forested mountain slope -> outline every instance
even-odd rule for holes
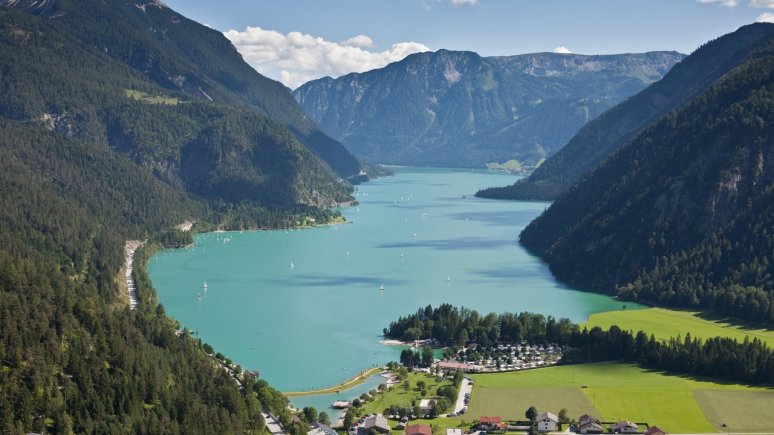
[[[482,57],[472,52],[440,50],[411,55],[386,67],[362,73],[311,81],[295,90],[294,95],[301,105],[324,130],[342,142],[355,154],[369,161],[381,163],[458,167],[483,167],[487,163],[502,163],[515,158],[527,170],[561,148],[580,127],[601,113],[662,77],[683,55],[673,52],[597,56],[545,53],[498,57]]]
[[[553,200],[656,120],[685,103],[691,98],[705,90],[731,69],[737,66],[753,51],[774,37],[774,29],[768,24],[752,24],[705,44],[669,71],[664,78],[588,123],[558,152],[547,160],[528,177],[511,186],[481,190],[477,195],[488,198]]]
[[[248,106],[257,109],[291,130],[297,139],[320,156],[339,176],[346,177],[358,174],[361,165],[345,148],[320,131],[295,102],[289,90],[280,83],[262,76],[245,63],[234,47],[221,33],[181,16],[156,0],[113,0],[106,2],[98,0],[0,0],[0,5],[10,5],[15,9],[26,10],[43,18],[54,31],[69,38],[59,48],[66,50],[85,49],[103,54],[117,61],[167,91],[184,95],[186,99]],[[16,37],[21,39],[22,33],[16,32]]]
[[[774,109],[774,40],[763,43],[742,62],[685,105],[651,125],[559,199],[523,231],[520,239],[528,248],[544,257],[557,277],[576,285],[626,298],[682,307],[709,307],[741,318],[770,323],[774,322],[774,204]],[[774,25],[754,25],[772,30]]]
[[[284,398],[263,381],[240,375],[241,388],[205,345],[163,314],[143,267],[153,246],[189,244],[192,236],[171,229],[186,219],[224,228],[284,227],[309,214],[324,222],[332,213],[322,208],[350,198],[351,185],[340,178],[361,168],[348,152],[306,122],[286,89],[233,62],[239,56],[221,35],[184,19],[158,2],[45,0],[36,2],[4,1],[0,11],[0,432],[11,434],[34,432],[63,434],[186,433],[261,433],[263,407],[279,414],[293,433],[306,432],[290,422]],[[148,240],[149,247],[136,253],[134,275],[140,305],[131,312],[122,286],[125,240]]]

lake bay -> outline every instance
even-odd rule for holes
[[[591,313],[620,309],[622,303],[602,295],[573,290],[555,281],[545,264],[518,245],[518,233],[549,205],[544,202],[492,201],[472,197],[482,187],[511,184],[517,176],[485,171],[396,168],[394,177],[381,178],[359,186],[357,195],[360,205],[343,209],[347,224],[291,231],[218,232],[198,235],[192,248],[161,251],[149,262],[148,271],[167,313],[208,343],[246,369],[256,370],[275,387],[287,391],[316,389],[335,385],[371,366],[397,360],[400,348],[380,345],[382,329],[397,318],[430,304],[450,303],[484,312],[531,311],[582,322]],[[639,307],[628,302],[628,309]]]

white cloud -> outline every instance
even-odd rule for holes
[[[750,2],[750,6],[756,8],[774,8],[774,0],[751,0]]]
[[[722,3],[722,5],[731,8],[736,6],[739,2],[739,0],[696,0],[697,2],[706,4],[713,3]],[[751,0],[754,1],[756,0]]]
[[[572,52],[571,50],[564,46],[560,46],[553,49],[554,54],[555,53],[562,54],[571,54]]]
[[[757,17],[756,22],[767,23],[774,23],[774,13],[768,12],[766,12]]]
[[[372,47],[375,45],[372,39],[365,35],[358,35],[341,42],[341,45],[352,47]]]
[[[389,49],[382,51],[371,51],[364,49],[375,45],[369,36],[359,35],[341,42],[326,41],[322,38],[298,32],[283,34],[277,31],[248,26],[244,31],[230,30],[223,33],[234,44],[247,62],[262,74],[280,81],[288,87],[295,88],[310,80],[326,76],[336,77],[351,72],[361,72],[382,67],[388,64],[402,59],[408,55],[419,52],[429,51],[428,47],[420,43],[412,42],[401,42],[393,44]]]
[[[478,4],[478,0],[451,0],[451,3],[454,5],[476,5]]]

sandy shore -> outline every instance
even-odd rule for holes
[[[380,340],[379,343],[383,345],[392,346],[408,346],[414,343],[409,343],[398,340],[390,339],[386,339],[384,340]]]

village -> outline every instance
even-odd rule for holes
[[[499,344],[488,348],[471,343],[453,352],[445,351],[443,360],[434,359],[429,366],[411,365],[419,360],[404,361],[403,365],[393,362],[389,363],[379,375],[385,378],[385,383],[351,401],[336,400],[331,406],[344,412],[329,426],[318,422],[311,424],[307,435],[331,435],[335,433],[353,435],[397,434],[416,435],[456,435],[471,434],[480,435],[514,433],[534,434],[538,433],[623,434],[666,435],[667,431],[644,422],[635,422],[627,419],[606,421],[585,413],[576,419],[569,417],[566,409],[539,412],[532,405],[524,413],[524,420],[491,415],[470,414],[469,408],[474,397],[475,375],[502,376],[507,372],[532,370],[555,365],[561,361],[563,348],[554,344],[534,344],[523,342],[518,344]],[[267,427],[272,435],[281,435],[285,433],[276,419],[266,414]],[[430,341],[417,341],[410,348],[415,354],[434,344]],[[585,384],[577,388],[588,388]]]

